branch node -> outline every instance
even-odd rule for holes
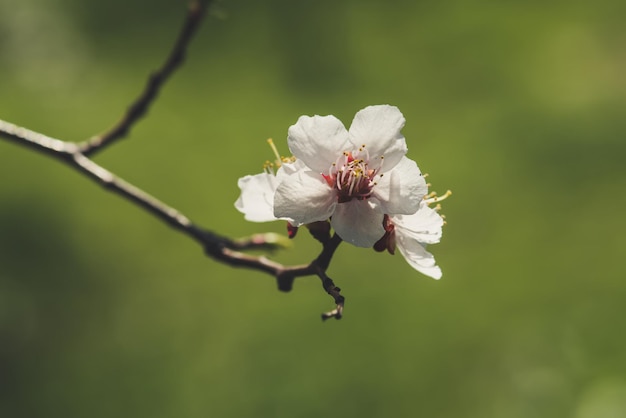
[[[282,275],[278,274],[277,279],[278,290],[284,292],[290,292],[293,288],[293,284],[296,278],[292,275]]]

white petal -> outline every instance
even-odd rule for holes
[[[368,200],[351,200],[349,202],[338,204],[332,217],[331,222],[331,226],[340,237],[345,241],[359,247],[371,247],[384,235],[385,231],[383,227],[383,213],[373,203]]]
[[[290,218],[295,226],[328,219],[332,214],[337,203],[337,198],[334,191],[328,185],[321,175],[308,171],[298,171],[295,174],[283,177],[276,191],[274,199],[274,216],[281,218]]]
[[[407,152],[406,140],[400,132],[405,123],[405,119],[397,107],[388,105],[378,105],[364,108],[356,114],[349,130],[350,139],[355,149],[365,144],[370,156],[370,168],[375,169],[382,165],[382,172],[390,170],[396,165]],[[384,156],[384,160],[381,160],[380,156]]]
[[[278,182],[281,182],[284,178],[294,174],[302,170],[308,170],[305,164],[301,160],[297,160],[292,163],[282,163],[282,164],[276,173],[276,175]]]
[[[307,116],[301,116],[295,125],[291,126],[288,131],[288,145],[290,150],[295,157],[301,160],[314,171],[320,173],[327,173],[331,166],[344,151],[350,151],[351,147],[348,140],[348,133],[343,124],[334,116],[316,116],[311,117]]]
[[[443,219],[438,212],[429,207],[424,202],[416,213],[411,215],[400,215],[392,216],[391,220],[395,226],[396,232],[407,237],[425,244],[432,244],[440,241],[442,234]]]
[[[411,214],[417,211],[421,202],[428,189],[426,182],[415,162],[409,158],[403,157],[397,165],[393,169],[377,179],[373,190],[373,194],[380,202],[384,213],[392,215],[397,214]]]
[[[248,175],[238,180],[238,185],[241,190],[241,194],[235,203],[235,207],[244,214],[246,220],[254,222],[264,222],[276,220],[273,209],[274,196],[276,188],[278,184],[275,176],[267,173],[262,173],[255,175]]]
[[[400,233],[396,229],[396,241],[397,247],[408,263],[419,272],[435,279],[440,279],[442,275],[441,269],[436,265],[434,257],[432,254],[425,250],[423,245],[407,236]]]

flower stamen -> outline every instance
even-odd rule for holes
[[[268,160],[267,159],[263,165],[263,172],[267,173],[268,174],[275,175],[275,169],[274,171],[275,166],[276,165]]]
[[[447,190],[443,195],[439,196],[438,197],[436,192],[432,192],[425,196],[424,195],[424,199],[427,205],[445,200],[447,198],[452,195],[452,194],[451,190]]]
[[[274,143],[272,138],[268,138],[267,141],[275,156],[276,157],[275,162],[276,163],[279,168],[282,162],[282,158],[279,153],[275,144]]]
[[[369,163],[370,159],[369,152],[362,144],[354,154],[348,151],[344,151],[337,161],[331,164],[328,171],[328,175],[322,174],[329,186],[337,190],[339,203],[345,203],[355,198],[361,200],[371,197],[373,187],[377,185],[376,177],[383,177],[380,173],[382,165],[374,169],[369,169]]]
[[[273,163],[273,167],[280,168],[280,166],[284,163],[293,163],[296,159],[295,157],[291,156],[292,157],[287,157],[281,156],[275,144],[274,143],[272,138],[267,138],[267,142],[272,150],[276,158]]]

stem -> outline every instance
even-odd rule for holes
[[[146,114],[152,102],[154,102],[161,88],[173,73],[184,61],[186,54],[187,48],[202,20],[210,0],[195,0],[190,3],[184,24],[176,41],[170,53],[160,68],[151,74],[142,92],[128,108],[126,112],[120,120],[108,130],[78,145],[81,151],[85,156],[90,156],[110,145],[127,134],[136,121]]]

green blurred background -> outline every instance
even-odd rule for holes
[[[302,114],[334,114],[348,125],[356,111],[370,104],[393,103],[405,114],[408,149],[439,193],[451,188],[455,195],[443,205],[448,220],[442,244],[430,247],[445,274],[438,282],[414,272],[401,258],[342,245],[329,271],[347,298],[345,319],[322,323],[318,315],[333,305],[315,277],[299,279],[292,293],[278,293],[273,278],[253,271],[229,268],[204,257],[197,244],[52,159],[0,139],[0,417],[489,417],[609,418],[626,417],[626,267],[624,263],[626,224],[626,60],[625,3],[619,0],[534,2],[452,1],[223,0],[195,38],[186,64],[167,85],[148,115],[127,137],[95,159],[105,167],[179,209],[200,224],[234,237],[265,231],[285,232],[283,223],[250,224],[234,208],[238,177],[259,171],[271,154],[264,139],[272,137],[286,154],[286,130]],[[183,1],[0,0],[0,118],[66,140],[82,140],[111,126],[143,86],[148,73],[160,64],[179,29],[186,8]],[[286,263],[309,262],[319,247],[303,232],[292,249],[275,256]]]

